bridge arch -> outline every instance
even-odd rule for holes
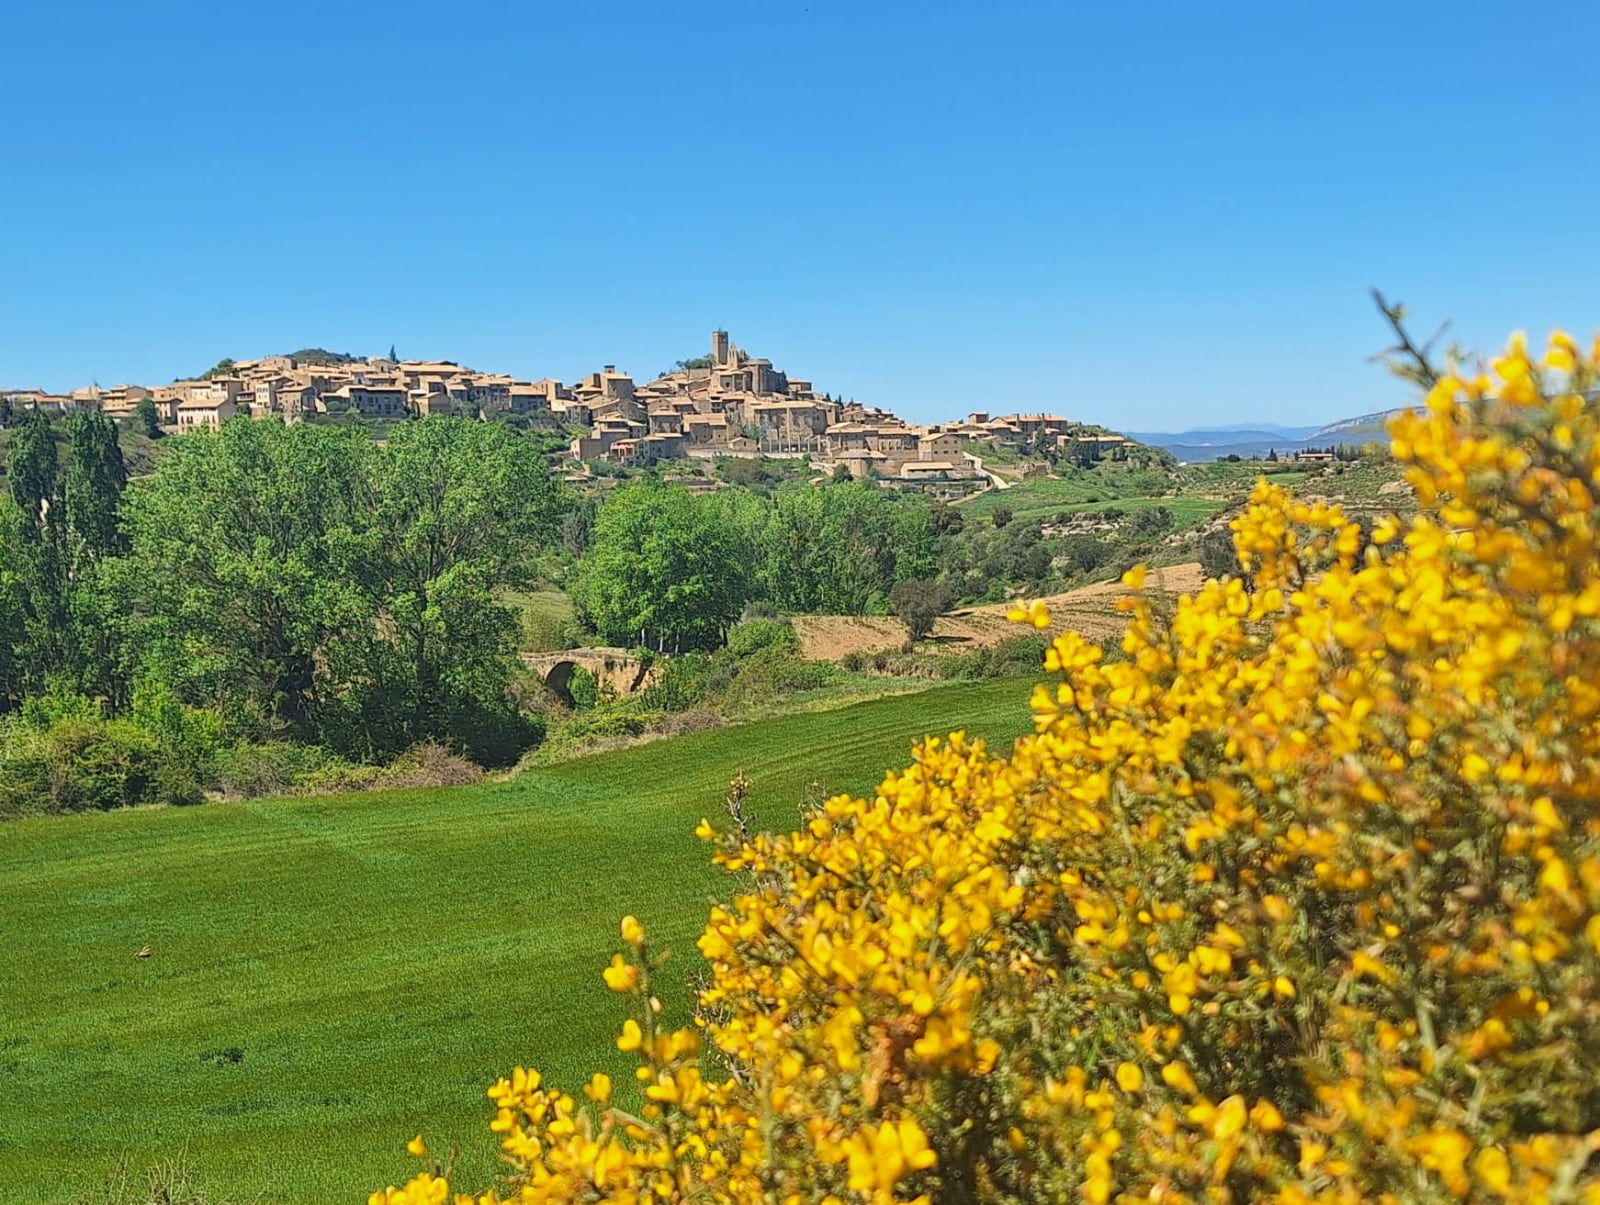
[[[575,648],[551,653],[522,653],[523,663],[536,673],[547,688],[567,705],[572,705],[571,686],[572,676],[580,667],[593,675],[599,684],[620,696],[633,695],[654,680],[656,668],[631,650],[607,648]]]
[[[556,697],[569,707],[574,705],[575,701],[570,690],[571,679],[578,666],[575,661],[568,659],[558,661],[548,669],[543,678],[544,684]]]

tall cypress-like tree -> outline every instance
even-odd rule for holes
[[[49,678],[65,668],[70,645],[66,582],[66,511],[61,486],[60,458],[51,424],[36,407],[16,432],[9,446],[8,490],[12,504],[9,541],[15,563],[9,567],[14,604],[22,626],[15,653],[25,690],[40,690]]]
[[[79,689],[88,695],[107,698],[115,707],[127,702],[127,683],[120,656],[118,607],[105,571],[105,561],[127,552],[127,541],[120,528],[120,509],[128,476],[114,421],[97,409],[68,419],[69,446],[63,488],[67,531],[66,600],[71,622],[68,659]]]
[[[35,409],[12,439],[8,481],[6,610],[10,612],[9,660],[18,691],[37,692],[52,684],[119,704],[125,693],[118,670],[115,608],[102,572],[103,561],[126,550],[118,525],[121,500],[127,476],[113,421],[98,411],[70,416],[63,425],[68,450],[63,458],[54,426]]]
[[[79,563],[125,552],[127,544],[118,527],[118,513],[128,477],[114,422],[99,410],[69,418],[69,455],[65,485],[66,521],[75,539]]]

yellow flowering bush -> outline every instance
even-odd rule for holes
[[[1211,582],[1162,618],[1135,591],[1121,660],[1069,633],[1054,642],[1032,703],[1037,731],[1002,756],[959,734],[929,741],[869,799],[833,798],[785,837],[701,828],[739,892],[712,912],[699,946],[712,971],[695,1024],[666,1028],[650,984],[660,962],[631,917],[605,981],[638,1003],[617,1044],[638,1054],[642,1107],[621,1108],[603,1075],[572,1095],[521,1069],[489,1090],[509,1175],[495,1190],[455,1195],[436,1169],[372,1202],[918,1202],[1439,1201],[1600,1202],[1600,436],[1596,358],[1559,333],[1538,362],[1518,339],[1485,375],[1456,369],[1390,430],[1421,507],[1414,519],[1379,522],[1370,543],[1337,506],[1301,501],[1264,482],[1233,526],[1245,578]],[[1049,626],[1037,606],[1016,617]]]

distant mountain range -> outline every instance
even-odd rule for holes
[[[1195,428],[1175,433],[1129,431],[1124,433],[1141,443],[1166,449],[1182,462],[1205,462],[1235,455],[1245,458],[1257,458],[1275,450],[1280,456],[1305,449],[1343,443],[1358,445],[1385,438],[1385,423],[1398,409],[1351,417],[1321,426],[1286,426],[1270,423],[1253,424],[1248,426]]]

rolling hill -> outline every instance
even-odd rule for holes
[[[1357,445],[1385,438],[1385,422],[1400,409],[1358,415],[1321,426],[1279,426],[1272,424],[1233,427],[1197,428],[1175,433],[1145,432],[1127,432],[1131,437],[1143,443],[1163,448],[1182,461],[1197,463],[1216,460],[1233,454],[1248,459],[1263,457],[1273,450],[1281,456],[1305,449],[1343,443]]]
[[[754,723],[576,760],[497,785],[10,821],[0,852],[0,1193],[8,1205],[104,1199],[103,1185],[120,1157],[136,1170],[185,1154],[214,1199],[283,1205],[359,1199],[415,1170],[402,1144],[421,1129],[438,1152],[460,1142],[467,1177],[487,1182],[495,1168],[486,1085],[521,1062],[574,1089],[596,1068],[632,1083],[612,1041],[623,1007],[600,982],[623,913],[634,912],[675,956],[664,975],[668,1009],[683,1010],[709,897],[732,887],[691,832],[700,816],[718,817],[727,782],[742,770],[754,784],[748,802],[764,827],[793,827],[802,801],[838,791],[869,791],[923,733],[961,729],[1004,742],[1032,728],[1024,681],[947,686],[826,712]]]

